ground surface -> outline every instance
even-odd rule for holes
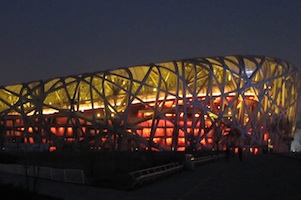
[[[39,180],[38,189],[40,193],[62,198],[75,200],[78,199],[169,199],[210,199],[214,200],[227,199],[301,199],[301,161],[277,155],[268,155],[246,156],[245,154],[241,163],[237,157],[231,157],[229,161],[222,160],[201,166],[191,171],[183,171],[172,176],[134,190],[129,191],[117,190],[79,185],[54,182],[45,180]],[[5,174],[0,174],[2,182],[24,182],[24,177]]]
[[[60,200],[60,198],[52,197],[48,195],[38,194],[40,193],[34,193],[22,187],[18,187],[14,186],[11,184],[0,184],[0,195],[1,199],[6,200],[47,200]]]

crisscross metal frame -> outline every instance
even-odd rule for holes
[[[51,148],[60,149],[67,145],[80,148],[120,150],[137,149],[170,150],[175,151],[205,149],[223,149],[227,146],[261,147],[271,141],[275,148],[283,149],[293,135],[295,129],[298,94],[300,87],[300,80],[298,71],[287,62],[282,60],[264,56],[228,56],[224,57],[215,57],[188,59],[153,64],[78,75],[47,80],[0,87],[0,112],[5,138],[5,143],[28,144],[48,144]]]

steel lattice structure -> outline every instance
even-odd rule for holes
[[[249,147],[266,145],[269,139],[280,150],[292,136],[295,128],[298,97],[300,84],[298,71],[287,62],[282,60],[264,56],[226,56],[178,60],[174,61],[78,75],[47,80],[0,87],[0,111],[2,126],[2,145],[13,143],[20,147],[24,144],[47,144],[53,149],[62,149],[66,145],[72,145],[77,148],[123,150],[136,148],[178,151],[192,149],[221,149],[228,145]]]

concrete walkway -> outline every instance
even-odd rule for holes
[[[150,199],[184,199],[200,199],[205,200],[209,199],[216,200],[222,199],[225,200],[229,199],[233,200],[238,199],[269,199],[294,199],[298,200],[301,199],[301,161],[275,155],[262,155],[250,156],[244,156],[241,163],[237,157],[231,157],[229,161],[222,160],[201,166],[192,171],[183,171],[170,177],[131,191],[121,191],[103,188],[99,188],[80,185],[55,182],[44,180],[39,180],[38,190],[40,193],[62,198],[67,200],[96,199],[141,199],[145,200]],[[5,174],[0,174],[0,183],[14,182],[25,186],[25,177]]]

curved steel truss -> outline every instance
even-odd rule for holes
[[[295,128],[298,93],[300,86],[298,71],[285,61],[265,56],[227,56],[204,58],[188,59],[119,69],[58,78],[45,81],[33,82],[0,87],[0,112],[3,126],[2,131],[5,135],[5,144],[14,143],[21,145],[25,143],[49,144],[51,148],[61,149],[66,145],[96,149],[113,149],[124,150],[130,148],[168,150],[183,150],[208,148],[223,149],[227,145],[251,147],[265,145],[270,141],[279,149],[291,138]]]

